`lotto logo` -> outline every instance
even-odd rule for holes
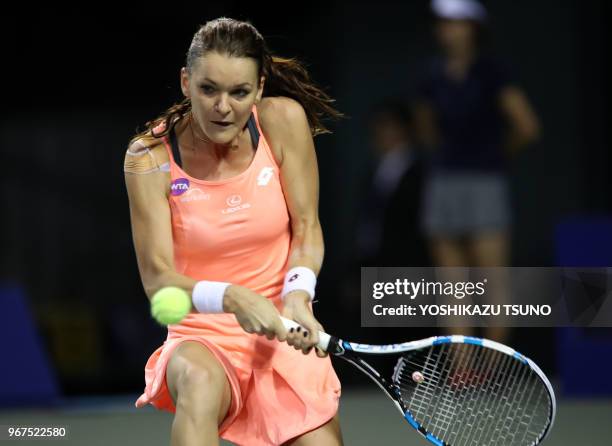
[[[299,274],[295,274],[289,278],[289,282],[293,282],[295,280],[299,277]]]
[[[265,186],[268,184],[274,173],[274,171],[272,167],[264,167],[260,172],[257,178],[257,185],[260,186]]]

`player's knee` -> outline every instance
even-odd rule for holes
[[[177,385],[177,397],[175,402],[177,410],[187,417],[191,418],[194,423],[203,423],[215,421],[219,424],[226,414],[229,407],[229,396],[226,396],[224,377],[219,375],[218,371],[211,369],[194,366],[188,366],[179,374]]]
[[[231,401],[231,390],[224,369],[215,357],[203,347],[189,342],[186,342],[179,346],[168,363],[167,376],[168,389],[177,410],[197,423],[207,422],[217,418],[218,422],[222,420],[229,409]]]
[[[178,397],[186,396],[185,397],[200,395],[204,392],[210,394],[222,394],[225,377],[222,372],[216,367],[212,365],[208,366],[204,366],[197,364],[185,364],[178,376],[177,383]]]

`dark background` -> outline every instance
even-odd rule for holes
[[[4,91],[0,135],[2,218],[0,222],[0,279],[21,285],[64,393],[140,392],[144,385],[143,368],[149,354],[162,343],[166,332],[152,322],[139,278],[131,238],[127,197],[123,177],[123,160],[128,141],[136,129],[180,99],[179,74],[190,40],[200,24],[220,16],[251,20],[278,55],[298,57],[307,63],[312,75],[337,101],[337,107],[351,118],[332,125],[335,134],[316,138],[321,176],[321,217],[326,243],[326,257],[318,288],[320,320],[336,333],[366,341],[371,331],[359,329],[359,312],[342,310],[336,285],[348,272],[352,250],[355,221],[360,202],[360,183],[369,159],[365,124],[371,105],[389,96],[411,100],[421,62],[434,51],[428,2],[371,2],[247,3],[229,1],[122,8],[94,4],[75,8],[41,7],[2,15]],[[543,138],[515,159],[511,168],[515,208],[513,264],[521,266],[551,266],[555,264],[554,228],[566,217],[577,215],[606,215],[612,211],[609,117],[609,3],[604,1],[522,1],[484,2],[492,16],[490,46],[514,67],[516,77],[528,94],[542,122]],[[555,356],[552,330],[523,330],[515,335],[515,345],[555,372]],[[414,336],[390,331],[400,341]]]

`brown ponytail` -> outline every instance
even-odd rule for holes
[[[295,59],[289,59],[273,56],[268,56],[265,61],[264,72],[266,79],[263,96],[286,96],[296,100],[303,106],[307,116],[313,136],[324,133],[331,133],[322,122],[325,118],[337,119],[342,118],[343,114],[333,107],[334,100],[312,81],[307,71],[301,63]]]
[[[257,61],[259,74],[266,77],[263,96],[287,96],[299,102],[305,110],[313,136],[330,132],[322,121],[326,119],[338,119],[345,116],[333,107],[334,100],[312,81],[307,71],[301,63],[294,59],[287,59],[271,55],[262,36],[251,23],[226,18],[219,18],[206,23],[195,34],[187,54],[186,69],[190,74],[198,58],[203,56],[208,52],[213,51],[235,57],[250,57]],[[174,125],[191,110],[190,100],[186,98],[172,106],[161,115],[145,124],[146,129],[133,137],[132,141],[149,134],[156,138],[167,135]],[[154,133],[153,129],[161,123],[166,124],[160,133]]]

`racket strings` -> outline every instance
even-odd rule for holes
[[[516,406],[517,397],[522,396],[522,391],[525,387],[523,383],[526,377],[531,374],[529,367],[519,367],[518,361],[514,361],[513,365],[515,373],[511,374],[513,379],[507,389],[507,392],[503,394],[501,401],[503,405],[501,408],[501,415],[493,427],[494,434],[498,436],[499,440],[506,444],[510,444],[509,437],[516,427],[515,424],[517,417],[512,418],[512,411]]]
[[[490,411],[490,407],[487,405],[487,423],[482,423],[479,430],[474,430],[470,436],[466,435],[464,442],[466,445],[471,444],[477,444],[476,440],[482,444],[489,444],[494,441],[498,444],[508,444],[505,440],[505,433],[501,431],[504,427],[509,428],[506,424],[508,415],[504,409],[511,409],[512,405],[508,405],[507,401],[512,395],[517,376],[516,373],[519,362],[504,354],[508,369],[508,373],[500,373],[498,378],[494,381],[499,382],[500,387],[495,387],[489,396],[492,400],[494,405],[498,403],[498,412],[496,416]],[[477,416],[484,416],[482,409],[476,408]],[[503,402],[506,402],[505,406],[499,407]],[[487,390],[482,390],[487,394]]]
[[[469,444],[469,437],[474,435],[478,429],[477,421],[482,414],[482,409],[477,408],[485,403],[484,399],[478,400],[475,388],[478,383],[478,379],[474,380],[471,373],[460,372],[460,377],[459,384],[462,388],[458,402],[458,409],[459,413],[463,413],[465,407],[472,407],[475,409],[465,413],[468,415],[462,423],[455,423],[452,429],[448,429],[443,437],[447,440],[452,437],[460,438],[464,438],[466,443]],[[470,355],[470,362],[467,366],[467,370],[473,370],[473,375],[478,377],[483,376],[485,377],[481,380],[485,383],[492,381],[487,377],[491,372],[495,359],[492,351],[485,351],[483,355],[475,354]]]
[[[454,446],[511,445],[536,444],[543,434],[550,421],[551,400],[545,385],[529,365],[507,354],[477,345],[446,343],[404,355],[397,363],[393,377],[394,383],[399,387],[403,403],[415,419],[428,431],[447,444]],[[415,371],[423,376],[422,382],[414,378]]]
[[[480,403],[474,410],[476,419],[487,415],[488,423],[481,423],[479,427],[465,433],[465,444],[470,444],[477,441],[482,444],[486,444],[490,442],[492,438],[502,441],[495,429],[499,421],[505,419],[504,415],[499,413],[497,417],[494,417],[490,410],[493,404],[508,397],[503,392],[510,392],[512,387],[507,384],[514,378],[512,373],[514,362],[508,355],[501,359],[507,361],[504,366],[509,367],[508,373],[499,373],[495,378],[488,381],[489,385],[483,388],[482,392],[486,397],[476,398]],[[500,366],[491,369],[492,373]],[[498,356],[502,354],[497,352]]]
[[[469,414],[469,417],[462,423],[456,423],[453,429],[449,429],[448,437],[465,438],[466,444],[469,444],[469,438],[477,432],[479,427],[476,422],[483,415],[482,406],[487,403],[484,399],[478,400],[474,382],[470,382],[470,375],[461,378],[460,383],[463,388],[458,403],[458,410],[463,411],[464,407],[475,407]],[[492,370],[496,359],[494,353],[497,352],[486,351],[483,356],[479,355],[471,355],[472,363],[467,367],[475,370],[475,376],[484,375],[484,382],[490,390],[493,385],[493,380],[487,379]]]

